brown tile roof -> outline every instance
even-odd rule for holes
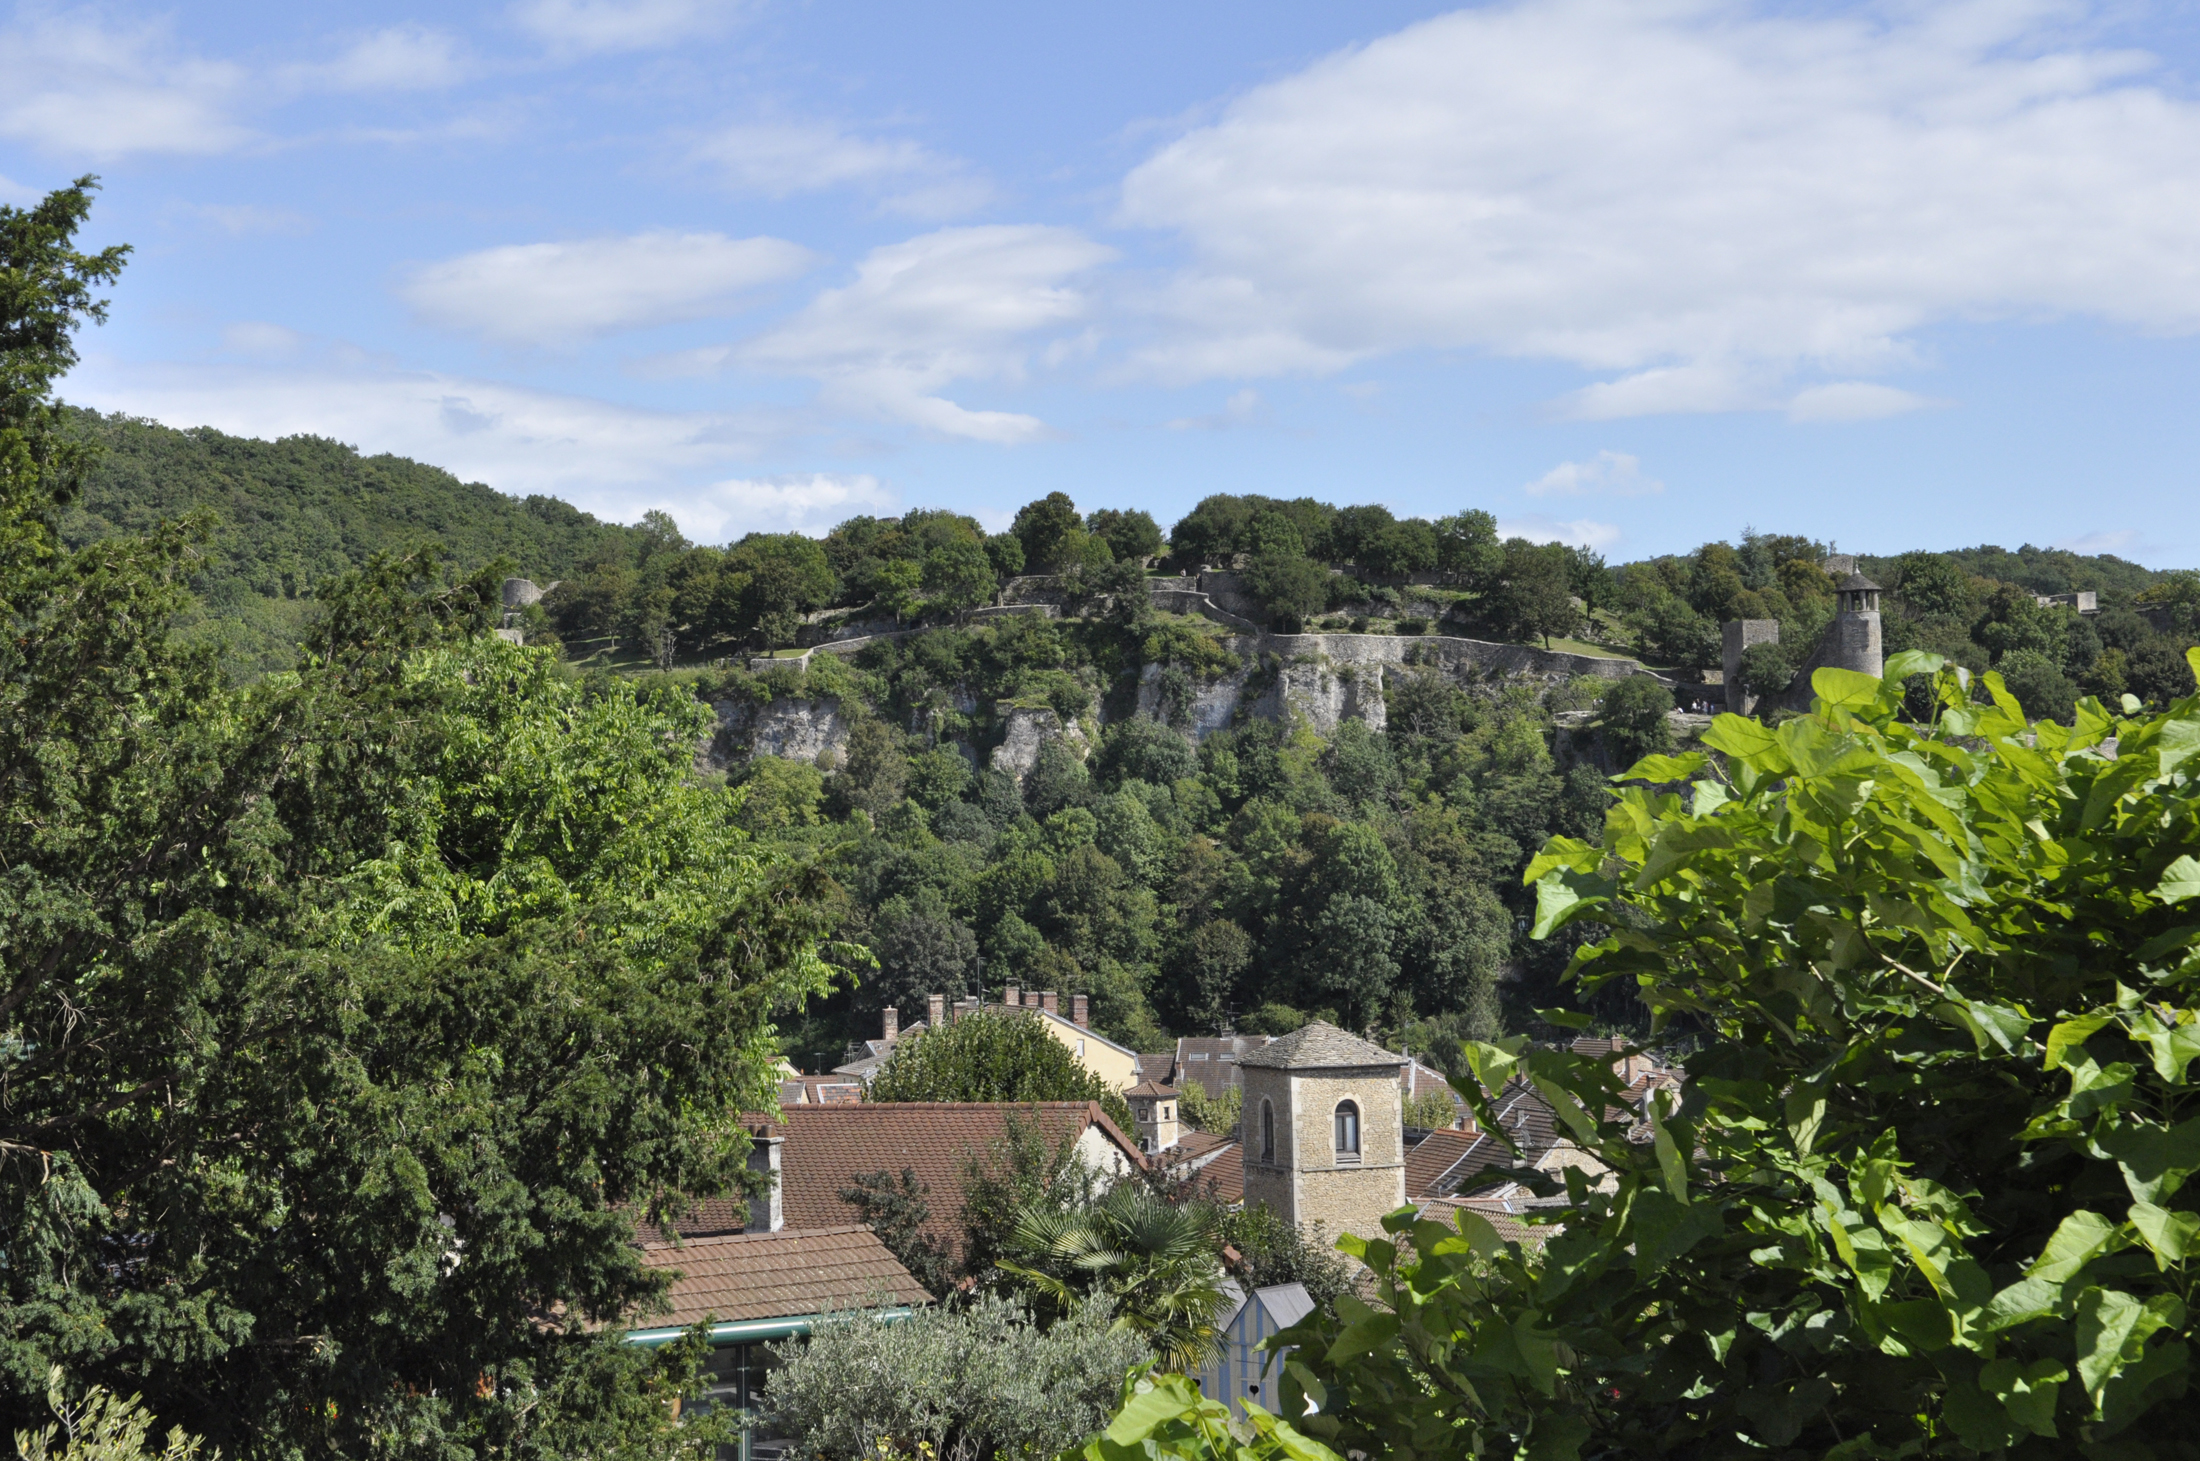
[[[1479,1133],[1454,1130],[1435,1130],[1406,1150],[1406,1191],[1409,1199],[1440,1195],[1445,1191],[1444,1180],[1459,1169],[1461,1163],[1479,1141]]]
[[[677,1247],[654,1245],[643,1250],[650,1265],[679,1272],[670,1294],[672,1312],[640,1321],[650,1327],[687,1326],[707,1318],[722,1322],[796,1317],[855,1307],[926,1304],[932,1299],[868,1228],[847,1225],[832,1228],[698,1239]]]
[[[1122,1092],[1126,1097],[1135,1096],[1154,1098],[1166,1098],[1178,1095],[1177,1088],[1153,1080],[1147,1080]]]
[[[1491,1223],[1500,1239],[1507,1242],[1516,1242],[1529,1249],[1540,1248],[1561,1230],[1555,1226],[1529,1225],[1520,1218],[1517,1204],[1452,1198],[1434,1198],[1418,1203],[1419,1214],[1424,1218],[1456,1226],[1456,1214],[1462,1210],[1475,1213]]]
[[[1213,1133],[1187,1128],[1181,1133],[1178,1143],[1161,1154],[1170,1167],[1199,1160],[1237,1140],[1234,1135]]]
[[[1440,1197],[1473,1190],[1476,1180],[1486,1172],[1533,1164],[1561,1142],[1556,1114],[1546,1100],[1523,1079],[1508,1083],[1491,1105],[1506,1133],[1524,1150],[1519,1159],[1500,1141],[1480,1132],[1435,1132],[1408,1153],[1408,1192],[1411,1197]],[[1457,1144],[1457,1152],[1447,1164],[1437,1168],[1437,1161]],[[1428,1154],[1420,1159],[1417,1170],[1416,1155],[1426,1149]]]
[[[1243,1158],[1237,1142],[1233,1140],[1211,1160],[1187,1172],[1181,1167],[1176,1170],[1185,1176],[1193,1195],[1231,1206],[1243,1202]]]
[[[870,1103],[783,1107],[784,1124],[771,1124],[771,1133],[785,1137],[781,1152],[781,1193],[786,1228],[821,1229],[848,1224],[856,1211],[838,1195],[859,1174],[884,1171],[897,1178],[905,1167],[929,1190],[927,1231],[955,1244],[966,1172],[973,1158],[987,1162],[995,1145],[1005,1141],[1011,1117],[1035,1126],[1050,1148],[1076,1139],[1096,1124],[1133,1164],[1139,1163],[1137,1142],[1120,1131],[1095,1102],[995,1103]]]
[[[1298,1030],[1277,1039],[1262,1048],[1245,1053],[1237,1063],[1249,1067],[1301,1069],[1396,1067],[1403,1065],[1406,1059],[1324,1021],[1312,1021]]]

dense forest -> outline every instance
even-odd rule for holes
[[[1555,998],[1566,946],[1526,938],[1525,859],[1553,833],[1594,834],[1609,770],[1666,740],[1669,695],[1651,680],[1473,679],[1407,665],[1385,675],[1385,729],[1348,719],[1324,737],[1301,721],[1246,716],[1201,739],[1188,734],[1187,707],[1205,688],[1237,675],[1245,704],[1281,666],[1209,619],[1153,609],[1148,578],[1227,567],[1242,602],[1275,630],[1465,635],[1635,656],[1683,681],[1718,664],[1720,622],[1735,617],[1779,620],[1783,643],[1754,650],[1743,675],[1765,687],[1785,681],[1833,613],[1825,542],[1753,531],[1687,553],[1613,566],[1580,549],[1500,540],[1488,512],[1403,520],[1384,508],[1217,494],[1165,530],[1142,510],[1085,510],[1058,492],[1030,503],[998,534],[950,510],[852,518],[821,538],[757,533],[724,547],[691,545],[661,513],[631,528],[605,524],[550,498],[514,500],[431,468],[310,437],[263,443],[79,411],[69,422],[102,452],[61,526],[80,543],[205,508],[213,531],[196,576],[198,626],[245,675],[285,666],[312,611],[313,585],[382,551],[433,539],[466,568],[497,558],[556,589],[524,613],[529,643],[561,650],[588,679],[639,674],[722,706],[829,702],[845,724],[842,743],[809,761],[761,757],[732,766],[759,839],[829,863],[841,888],[844,934],[877,957],[877,971],[813,1010],[790,1036],[804,1064],[827,1064],[889,1004],[1011,981],[1089,993],[1103,1031],[1135,1047],[1223,1025],[1281,1032],[1315,1013],[1416,1041],[1518,1025]],[[2200,576],[2027,546],[1862,557],[1859,567],[1884,585],[1886,649],[1929,648],[1974,671],[1996,668],[2032,714],[2067,718],[2082,694],[2166,703],[2185,688],[2184,648],[2200,639]],[[1021,777],[991,767],[1010,708],[1045,706],[1077,734],[1049,740]],[[832,634],[893,630],[847,656],[816,654],[759,672],[753,656]],[[1061,616],[972,617],[1018,580],[1041,586]],[[2098,594],[2096,614],[2038,600],[2077,589]],[[1584,738],[1553,734],[1566,711],[1588,714]]]

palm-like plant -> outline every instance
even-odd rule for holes
[[[1096,1203],[1064,1209],[1037,1205],[1024,1209],[1001,1267],[1039,1300],[1069,1314],[1102,1297],[1113,1306],[1117,1326],[1139,1333],[1168,1367],[1192,1369],[1213,1356],[1219,1347],[1217,1326],[1228,1304],[1215,1236],[1199,1213],[1166,1203],[1135,1182],[1118,1184]]]

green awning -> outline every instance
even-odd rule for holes
[[[816,1323],[827,1316],[819,1314],[713,1324],[707,1331],[708,1342],[714,1347],[808,1335]],[[630,1331],[624,1338],[625,1343],[649,1347],[658,1347],[683,1337],[691,1326],[674,1326]],[[907,1318],[913,1311],[909,1306],[867,1312],[882,1323]]]

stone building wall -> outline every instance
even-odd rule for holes
[[[1365,1237],[1382,1237],[1381,1219],[1405,1202],[1402,1110],[1396,1068],[1302,1071],[1242,1066],[1244,1201],[1265,1205],[1301,1229],[1317,1225],[1330,1236],[1350,1231]],[[1337,1105],[1348,1098],[1360,1106],[1362,1162],[1356,1166],[1339,1166],[1334,1148],[1332,1122]],[[1272,1164],[1260,1161],[1260,1106],[1265,1098],[1275,1109],[1276,1150]]]

